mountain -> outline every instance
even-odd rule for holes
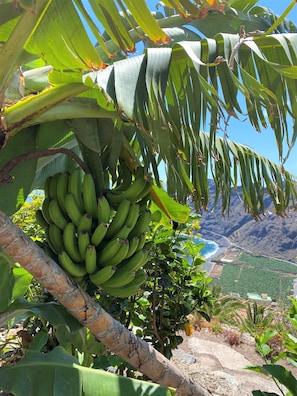
[[[261,219],[257,221],[249,214],[245,211],[241,195],[241,189],[232,192],[231,199],[230,211],[229,215],[222,215],[220,202],[213,209],[212,205],[214,201],[215,191],[214,183],[210,182],[210,200],[208,211],[204,211],[200,213],[202,217],[200,223],[201,227],[200,232],[201,236],[205,239],[213,240],[219,244],[223,236],[229,239],[230,242],[243,248],[255,254],[268,256],[297,263],[297,211],[289,211],[286,218],[281,218],[275,214],[271,200],[268,195],[265,199],[266,210]]]

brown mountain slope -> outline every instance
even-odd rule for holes
[[[297,262],[297,212],[293,211],[288,212],[287,218],[281,218],[275,215],[269,197],[265,198],[267,208],[264,215],[261,220],[255,221],[249,214],[245,212],[242,200],[240,198],[240,187],[236,193],[233,193],[231,199],[231,208],[229,216],[223,217],[221,213],[221,207],[219,203],[214,210],[212,204],[214,196],[214,191],[213,184],[210,184],[211,197],[208,212],[201,213],[202,217],[201,222],[201,228],[200,232],[203,238],[218,241],[217,234],[227,237],[231,242],[248,250],[255,254],[264,255],[294,262]]]

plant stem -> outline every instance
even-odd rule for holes
[[[46,89],[39,94],[30,96],[21,101],[20,101],[13,105],[4,109],[3,113],[7,126],[7,132],[11,136],[13,136],[23,128],[36,123],[35,119],[58,104],[85,91],[91,89],[82,83],[70,83],[68,84],[63,84]]]
[[[33,29],[37,26],[38,22],[48,5],[49,1],[47,0],[37,0],[36,3],[34,12],[29,11],[25,11],[20,18],[11,34],[1,50],[0,55],[0,97],[4,96],[4,91],[14,72],[20,64],[20,58],[24,51],[24,45],[32,33]],[[0,107],[2,107],[2,101],[0,101]]]

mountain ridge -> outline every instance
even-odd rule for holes
[[[263,216],[257,222],[250,214],[245,211],[243,202],[241,198],[241,187],[235,193],[234,189],[231,194],[230,207],[230,214],[223,216],[220,202],[219,201],[214,209],[213,205],[215,193],[214,182],[210,182],[210,195],[208,211],[201,212],[200,229],[199,231],[203,239],[213,240],[220,245],[222,236],[226,237],[231,243],[239,246],[257,255],[263,255],[297,263],[297,211],[288,211],[286,218],[276,216],[271,199],[268,195],[265,198],[265,210]]]

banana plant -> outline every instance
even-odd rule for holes
[[[124,159],[132,169],[140,163],[153,173],[157,188],[161,186],[159,168],[165,166],[167,192],[181,202],[191,195],[196,208],[208,207],[208,177],[210,171],[217,187],[216,201],[221,198],[224,211],[229,209],[231,188],[241,182],[245,208],[257,219],[263,211],[266,190],[271,197],[277,213],[283,215],[288,207],[296,202],[295,180],[285,169],[285,162],[296,139],[296,40],[296,26],[284,18],[295,2],[294,0],[279,19],[269,10],[256,6],[257,0],[203,0],[196,2],[189,0],[165,0],[152,13],[145,0],[60,1],[56,0],[6,0],[0,3],[0,150],[0,202],[2,223],[0,246],[16,259],[42,282],[51,278],[51,266],[44,266],[42,275],[34,264],[47,261],[43,255],[40,262],[33,257],[30,264],[11,247],[13,237],[23,238],[7,221],[5,216],[14,213],[24,202],[29,192],[36,188],[43,188],[47,176],[62,171],[73,169],[82,156],[97,183],[106,169],[112,177],[119,159]],[[281,163],[279,167],[247,147],[228,140],[226,126],[230,118],[238,118],[245,113],[256,132],[270,125],[274,131]],[[74,309],[65,297],[67,278],[61,278],[59,283],[47,285],[54,295],[86,325],[85,310]],[[170,374],[175,373],[173,383],[181,394],[209,395],[207,391],[193,385],[170,366]],[[168,364],[152,359],[153,365],[145,372],[155,378],[153,370]],[[289,118],[293,123],[293,134],[289,133]],[[113,344],[118,345],[116,337],[111,329]],[[128,359],[130,352],[124,348],[123,357]],[[171,379],[164,374],[163,384]],[[93,305],[88,299],[84,309]],[[146,349],[133,340],[141,351]],[[217,134],[223,128],[223,136]],[[78,293],[73,285],[72,293]]]

